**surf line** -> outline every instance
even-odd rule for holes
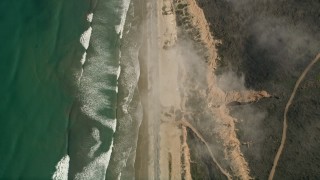
[[[201,132],[198,132],[196,128],[191,125],[190,123],[183,119],[184,120],[177,121],[177,123],[189,128],[190,129],[194,132],[199,139],[205,144],[208,150],[213,161],[217,166],[222,173],[226,176],[228,180],[231,180],[232,179],[230,174],[220,166],[220,165],[214,156],[208,144],[200,133]]]
[[[80,61],[81,65],[81,70],[80,75],[78,81],[79,85],[83,74],[83,67],[86,60],[87,50],[89,46],[92,30],[92,26],[91,25],[93,18],[93,14],[92,12],[88,14],[87,15],[87,22],[90,24],[87,30],[82,34],[81,33],[80,42],[81,44],[85,50]]]
[[[313,66],[320,58],[320,52],[313,61],[311,61],[300,76],[296,83],[292,93],[289,100],[286,105],[283,118],[284,118],[283,125],[282,137],[280,146],[279,147],[275,157],[274,160],[272,168],[270,172],[268,180],[272,180],[274,176],[278,162],[282,153],[286,139],[287,130],[288,126],[287,121],[287,114],[291,104],[295,96],[297,90],[306,75]]]

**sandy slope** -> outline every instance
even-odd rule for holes
[[[202,10],[197,4],[196,0],[176,0],[175,2],[183,8],[178,10],[183,12],[183,19],[188,18],[186,22],[192,27],[190,31],[197,30],[196,37],[193,39],[204,45],[204,48],[207,49],[207,56],[208,66],[206,74],[207,74],[207,82],[208,88],[203,98],[207,100],[208,108],[209,108],[214,119],[211,123],[215,135],[221,142],[224,149],[224,154],[225,158],[228,162],[228,166],[232,169],[232,176],[241,179],[251,179],[248,164],[242,154],[240,147],[241,143],[237,137],[236,132],[235,123],[236,119],[229,114],[229,110],[226,105],[232,102],[245,103],[254,102],[262,98],[271,97],[267,92],[263,91],[244,90],[240,91],[232,91],[224,92],[219,86],[217,82],[217,78],[214,71],[217,69],[217,52],[215,45],[220,42],[214,39],[209,30],[209,26]],[[184,14],[190,14],[187,16]]]
[[[190,164],[190,154],[187,142],[187,136],[186,127],[191,128],[195,132],[199,131],[188,122],[182,123],[177,123],[182,122],[185,111],[185,105],[188,94],[184,93],[186,88],[197,88],[195,87],[184,87],[185,83],[188,79],[188,74],[186,71],[185,64],[177,60],[175,49],[172,47],[176,44],[178,30],[177,30],[175,9],[174,3],[180,3],[184,0],[160,0],[147,2],[147,17],[146,22],[143,26],[143,31],[146,35],[143,47],[144,47],[141,64],[142,70],[139,88],[142,93],[142,103],[144,107],[144,117],[140,131],[139,139],[137,169],[137,179],[191,179]],[[229,162],[228,166],[232,168],[232,173],[227,172],[220,166],[218,161],[212,156],[213,161],[219,168],[223,174],[230,178],[229,174],[240,179],[250,179],[249,170],[248,165],[241,152],[240,147],[240,142],[236,136],[235,119],[229,115],[229,111],[226,105],[231,102],[253,102],[265,97],[271,97],[266,91],[254,91],[250,90],[237,92],[235,91],[225,92],[219,88],[216,79],[214,72],[217,67],[217,52],[214,45],[219,41],[214,40],[209,30],[208,24],[203,13],[194,0],[185,0],[193,28],[200,33],[197,40],[202,42],[207,52],[208,67],[203,74],[207,79],[207,91],[203,93],[207,102],[208,107],[213,117],[217,118],[210,124],[214,126],[215,136],[220,139],[225,150],[225,158]],[[202,136],[198,136],[203,142],[207,142]],[[147,157],[143,152],[148,151]],[[144,151],[142,146],[146,146]]]

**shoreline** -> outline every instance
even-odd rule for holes
[[[155,68],[156,64],[152,60],[157,59],[155,50],[157,46],[157,35],[154,35],[155,31],[156,24],[155,15],[153,10],[157,8],[157,6],[155,3],[151,4],[151,3],[144,0],[139,0],[141,11],[143,18],[141,24],[141,29],[144,36],[142,45],[139,51],[140,75],[139,79],[138,84],[139,91],[143,108],[143,117],[141,125],[139,129],[139,136],[137,146],[137,152],[135,164],[135,179],[155,179],[157,172],[157,159],[156,161],[157,155],[156,149],[157,133],[156,127],[154,124],[157,118],[157,113],[155,110],[160,108],[157,108],[157,89],[156,78],[158,73]]]

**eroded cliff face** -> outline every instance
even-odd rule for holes
[[[243,179],[253,179],[250,175],[250,170],[248,164],[241,151],[240,147],[241,143],[237,137],[235,124],[236,119],[231,116],[227,105],[235,102],[239,104],[244,103],[249,103],[257,101],[263,98],[272,97],[265,91],[258,91],[242,89],[240,90],[225,91],[220,88],[217,82],[217,77],[215,72],[218,68],[218,56],[216,46],[219,43],[223,43],[213,37],[209,29],[209,25],[202,10],[195,0],[175,0],[174,3],[177,16],[178,26],[179,24],[184,35],[179,37],[190,37],[193,41],[193,45],[198,47],[197,52],[200,58],[191,60],[192,61],[202,60],[206,62],[202,72],[196,75],[203,77],[189,78],[184,78],[184,82],[185,87],[184,94],[187,97],[185,106],[189,116],[190,125],[189,127],[195,134],[203,134],[207,138],[214,139],[219,143],[214,143],[208,139],[202,138],[206,143],[212,152],[215,148],[210,148],[209,144],[221,145],[223,150],[224,160],[220,158],[216,161],[223,163],[225,169],[231,169],[230,173],[233,177]],[[209,119],[196,118],[202,114],[197,111],[205,111],[210,115]],[[196,71],[191,67],[186,67],[186,71],[184,75],[193,74],[187,71]],[[196,99],[203,102],[203,106],[197,105]],[[204,78],[206,80],[200,83],[198,79]],[[199,132],[194,132],[196,128]],[[226,171],[221,168],[221,172]],[[231,178],[227,174],[226,178]],[[200,64],[203,62],[194,62]]]
[[[304,69],[319,51],[320,43],[318,14],[317,10],[320,6],[319,1],[301,1],[297,0],[283,1],[269,0],[265,1],[245,0],[241,1],[231,0],[218,0],[214,1],[196,0],[203,11],[215,38],[221,39],[222,43],[217,47],[219,56],[218,62],[219,66],[216,72],[220,72],[230,68],[237,73],[244,73],[246,87],[261,90],[267,90],[274,98],[260,100],[255,103],[250,103],[245,106],[232,106],[234,105],[247,104],[235,102],[228,104],[231,116],[239,118],[236,127],[240,130],[236,132],[241,143],[247,145],[247,140],[250,145],[246,146],[242,145],[241,149],[250,168],[250,175],[258,179],[267,179],[271,169],[276,150],[279,146],[281,140],[283,111],[296,81]],[[307,178],[315,178],[319,176],[319,160],[320,154],[313,151],[320,147],[318,138],[310,139],[307,134],[319,136],[319,112],[318,114],[320,91],[316,90],[320,83],[317,79],[320,66],[315,66],[302,84],[298,94],[288,115],[290,129],[283,157],[280,158],[279,166],[274,178],[278,179]],[[263,112],[263,119],[256,116],[257,112]],[[257,128],[255,132],[248,130],[249,126]]]

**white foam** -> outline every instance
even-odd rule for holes
[[[78,83],[79,85],[83,74],[83,68],[81,68],[81,71],[78,79]]]
[[[96,111],[100,109],[96,107],[94,108],[88,104],[86,104],[81,107],[81,110],[87,114],[90,117],[96,121],[97,121],[103,125],[104,126],[110,128],[115,132],[116,128],[116,119],[108,119],[104,116],[103,115],[99,115]]]
[[[93,13],[89,13],[87,16],[87,21],[91,23],[93,19]]]
[[[81,110],[86,114],[92,119],[99,122],[106,127],[110,127],[114,132],[116,128],[116,119],[109,119],[100,113],[100,110],[106,108],[112,108],[111,105],[110,97],[105,95],[104,91],[107,90],[117,91],[117,85],[109,84],[107,83],[112,83],[105,80],[105,77],[108,77],[110,75],[117,75],[118,69],[120,68],[113,66],[108,66],[105,61],[105,59],[95,58],[89,60],[92,62],[86,68],[86,74],[81,79],[81,85],[80,89],[81,93],[81,99],[83,103]]]
[[[89,45],[92,32],[92,28],[91,26],[82,34],[81,34],[80,38],[80,42],[85,49],[86,50],[88,49]],[[82,65],[83,66],[86,60],[86,55],[87,55],[86,51],[85,51],[80,61]],[[93,19],[93,13],[89,13],[87,16],[87,21],[91,23]],[[83,68],[81,68],[81,72],[79,77],[78,79],[79,85],[83,74]]]
[[[113,140],[110,147],[110,148],[107,152],[103,153],[98,157],[91,162],[90,163],[89,165],[84,168],[82,172],[76,174],[75,179],[78,180],[90,180],[105,179],[106,171],[109,164],[110,159],[113,146]],[[101,178],[102,177],[104,178]]]
[[[68,155],[65,155],[57,164],[56,166],[56,170],[53,175],[52,178],[54,180],[67,180],[68,178],[69,163],[70,159]]]
[[[89,44],[92,31],[92,27],[91,26],[81,35],[80,40],[80,42],[87,51]]]
[[[134,90],[136,86],[130,85],[128,85],[128,89],[129,91],[128,95],[124,98],[124,102],[125,101],[122,106],[122,110],[126,113],[128,113],[128,111],[129,105],[133,98],[134,92]]]
[[[80,62],[82,65],[83,66],[86,60],[86,56],[87,54],[88,53],[84,52],[80,61]],[[81,67],[81,71],[78,79],[78,83],[80,83],[83,73],[83,67]]]
[[[86,58],[87,53],[85,51],[83,55],[82,56],[82,57],[80,61],[83,66],[84,62],[85,64]]]
[[[96,128],[92,128],[92,136],[96,142],[96,144],[90,148],[90,152],[89,152],[88,156],[92,158],[94,155],[94,154],[98,149],[102,143],[100,139],[100,133],[98,129]]]
[[[118,81],[121,71],[121,66],[119,65],[117,72],[117,79]]]
[[[119,52],[119,62],[117,74],[117,84],[116,87],[117,85],[116,90],[117,95],[118,93],[119,79],[121,71],[121,49]]]
[[[106,70],[108,74],[110,74],[117,75],[119,72],[119,67],[109,66],[110,67],[106,67]]]
[[[97,61],[89,61],[92,62],[88,68],[87,66],[86,70],[91,72],[94,73],[100,72],[99,76],[102,75],[100,76],[107,75],[118,75],[120,73],[119,70],[119,66],[110,66],[104,63]]]
[[[124,27],[126,18],[130,3],[130,0],[122,0],[121,18],[120,24],[115,27],[118,34],[120,34],[120,38],[122,38],[123,32]]]

